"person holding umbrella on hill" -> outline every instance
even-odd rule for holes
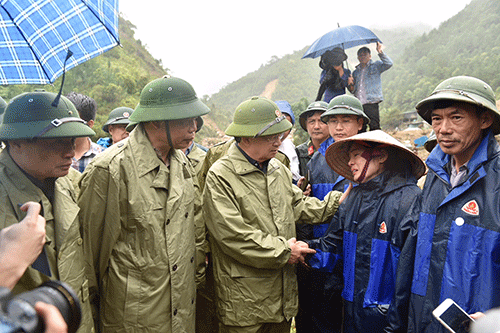
[[[337,47],[332,50],[326,51],[321,57],[319,65],[322,69],[320,80],[320,87],[315,101],[320,101],[323,96],[323,101],[329,103],[331,99],[339,95],[345,94],[345,88],[353,86],[353,78],[350,70],[343,67],[343,62],[347,60],[347,56],[343,49],[339,47]]]
[[[329,166],[337,173],[358,185],[353,187],[348,197],[332,220],[326,233],[322,238],[306,241],[310,247],[318,251],[308,261],[311,267],[328,272],[335,270],[337,265],[342,265],[343,275],[344,322],[343,333],[365,333],[406,332],[412,272],[415,249],[417,225],[421,204],[421,191],[416,184],[416,180],[422,176],[426,167],[420,158],[391,136],[379,130],[359,134],[332,144],[328,149],[325,156]]]
[[[377,42],[376,49],[381,60],[373,61],[371,58],[371,50],[367,47],[363,47],[358,50],[357,54],[359,63],[353,73],[354,85],[349,90],[362,102],[364,111],[370,119],[370,130],[375,130],[380,129],[379,105],[383,100],[381,77],[382,73],[392,67],[393,63],[391,59],[383,51],[383,43]],[[367,128],[366,123],[361,131],[365,132]]]

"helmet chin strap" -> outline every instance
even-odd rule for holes
[[[170,146],[170,150],[174,149],[173,143],[172,142],[171,135],[169,127],[169,120],[165,120],[165,126],[167,138],[169,146]]]

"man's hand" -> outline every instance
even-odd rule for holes
[[[305,256],[308,254],[313,254],[317,252],[313,249],[310,249],[307,243],[301,241],[297,241],[296,238],[292,238],[288,240],[291,250],[291,255],[288,261],[288,264],[305,263]]]
[[[35,309],[39,315],[43,318],[45,326],[45,333],[67,333],[68,329],[67,325],[58,308],[53,305],[41,302],[37,302],[35,305]]]
[[[352,182],[351,184],[350,182],[348,187],[342,195],[340,199],[339,200],[339,205],[346,199],[353,187]]]
[[[306,196],[310,196],[311,192],[311,185],[309,184],[308,183],[303,191],[303,195]],[[297,182],[297,186],[302,189],[303,189],[303,185],[306,180],[305,181],[305,177],[301,177]]]
[[[385,48],[382,43],[378,42],[377,43],[376,49],[379,54],[382,53],[383,53],[383,49]]]
[[[18,223],[5,228],[0,231],[0,264],[2,268],[0,278],[0,285],[13,288],[28,266],[33,263],[41,252],[45,243],[45,219],[39,215],[41,208],[40,203],[31,202],[27,202],[19,208],[27,213],[26,217]]]

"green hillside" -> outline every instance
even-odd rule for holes
[[[451,76],[460,75],[469,75],[478,77],[489,83],[497,93],[497,100],[500,94],[500,0],[474,0],[459,13],[442,24],[436,29],[431,30],[425,26],[416,26],[398,27],[387,30],[372,29],[384,43],[386,53],[394,60],[394,66],[382,76],[385,101],[381,105],[382,128],[390,129],[400,125],[402,112],[413,110],[417,102],[428,95],[439,82]],[[211,117],[223,128],[227,125],[237,104],[249,96],[262,94],[270,81],[277,80],[276,88],[271,97],[274,100],[284,99],[290,102],[295,111],[299,111],[315,97],[319,85],[318,80],[320,72],[317,59],[300,59],[308,47],[281,58],[274,57],[259,69],[228,85],[212,96],[207,102],[212,109]],[[349,67],[352,71],[357,62],[356,55],[357,47],[346,51],[349,57]],[[302,131],[296,131],[300,137]],[[374,61],[379,58],[374,54]]]
[[[98,111],[95,128],[98,137],[106,135],[101,128],[111,110],[119,106],[127,106],[133,108],[137,105],[142,88],[150,81],[166,74],[168,70],[162,66],[161,62],[153,58],[140,41],[134,38],[134,32],[135,26],[130,22],[120,18],[119,25],[119,31],[121,47],[117,47],[70,70],[66,74],[65,82],[63,90],[64,95],[72,91],[79,92],[91,96],[97,101]],[[0,95],[7,101],[18,94],[39,88],[58,93],[62,80],[60,76],[53,85],[18,85],[0,86]]]
[[[394,68],[384,74],[384,92],[385,96],[384,109],[384,122],[386,126],[397,126],[397,114],[413,110],[417,102],[430,94],[437,84],[448,77],[459,75],[468,75],[477,77],[487,82],[494,89],[498,100],[500,92],[500,0],[474,0],[459,13],[440,25],[438,29],[433,30],[415,40],[395,62]]]
[[[277,80],[276,88],[270,97],[274,100],[288,100],[297,114],[313,101],[316,96],[319,86],[319,77],[321,70],[318,65],[320,59],[301,59],[309,46],[281,58],[274,56],[267,64],[263,65],[257,70],[226,86],[217,93],[212,95],[206,102],[212,109],[211,116],[223,130],[231,120],[233,111],[240,102],[253,95],[265,95],[266,85],[272,81]],[[400,27],[388,30],[372,29],[384,43],[389,55],[398,57],[404,52],[405,48],[426,31],[430,30],[429,26],[417,25],[413,26]],[[348,59],[348,67],[353,71],[357,62],[356,54],[357,48],[347,49]],[[298,131],[298,141],[302,139],[300,131]]]

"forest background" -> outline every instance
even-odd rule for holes
[[[477,77],[490,84],[499,100],[500,96],[500,0],[473,0],[468,6],[435,29],[422,25],[401,26],[385,30],[372,29],[384,43],[386,52],[394,62],[394,66],[382,75],[384,100],[381,104],[381,128],[387,131],[404,128],[403,119],[405,113],[413,111],[417,102],[429,95],[438,83],[451,76],[466,75]],[[63,94],[75,91],[91,96],[96,100],[98,107],[95,129],[97,133],[95,140],[106,135],[101,128],[112,109],[121,106],[135,107],[139,101],[140,92],[148,82],[169,73],[168,65],[153,57],[142,42],[134,37],[135,25],[131,22],[120,18],[119,27],[121,45],[67,72]],[[305,45],[303,49],[281,57],[274,56],[259,68],[243,77],[227,85],[212,95],[199,96],[211,109],[210,114],[204,117],[205,124],[197,136],[197,141],[209,146],[224,139],[223,131],[231,121],[234,110],[239,103],[251,96],[262,95],[275,100],[287,100],[292,106],[296,117],[314,100],[319,86],[319,59],[300,59],[309,46]],[[57,93],[61,83],[60,77],[53,85],[37,86],[16,85],[0,87],[0,94],[6,101],[23,92],[40,88]],[[347,66],[352,72],[357,64],[356,54],[357,48],[345,50],[348,55]],[[297,145],[307,139],[307,134],[299,129],[294,134],[294,140]],[[373,59],[378,60],[373,44],[371,45]],[[193,58],[193,66],[199,63]],[[215,76],[218,69],[214,68]],[[186,55],[195,57],[200,55]]]

